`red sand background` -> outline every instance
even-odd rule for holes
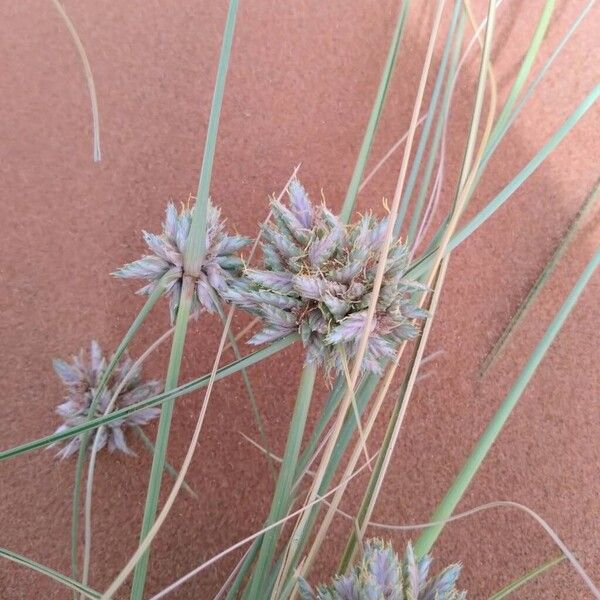
[[[108,273],[143,252],[140,229],[157,230],[167,199],[184,200],[195,187],[225,13],[225,2],[69,1],[64,3],[86,46],[96,80],[100,109],[103,162],[92,164],[89,101],[81,67],[68,33],[49,1],[1,1],[0,22],[0,128],[1,210],[0,362],[4,372],[0,410],[0,444],[3,449],[50,432],[59,424],[52,410],[63,393],[50,367],[53,356],[67,357],[95,336],[107,350],[115,346],[142,303],[129,284],[113,280]],[[498,214],[454,254],[428,351],[446,351],[427,369],[433,374],[416,389],[375,520],[394,523],[422,521],[428,517],[598,243],[598,214],[581,231],[506,353],[485,381],[477,380],[478,366],[528,291],[597,178],[599,113],[595,106],[559,148]],[[263,0],[242,0],[213,175],[212,194],[234,227],[249,235],[266,213],[266,195],[281,188],[295,164],[302,161],[301,177],[315,198],[322,187],[331,205],[339,206],[353,167],[393,28],[397,1],[283,3]],[[600,275],[595,275],[460,506],[462,510],[493,499],[515,499],[539,511],[557,530],[596,581],[600,581],[599,492],[600,449],[599,372]],[[263,458],[238,433],[257,434],[239,376],[217,384],[189,481],[201,496],[198,502],[181,495],[155,545],[147,591],[156,591],[224,547],[258,528],[267,512],[271,485]],[[0,544],[66,573],[69,569],[69,516],[74,462],[55,463],[50,452],[39,452],[0,465]],[[600,8],[596,6],[564,52],[495,157],[473,203],[473,211],[503,187],[598,80]],[[437,565],[456,559],[464,562],[463,584],[477,600],[557,552],[536,525],[519,513],[494,511],[448,526],[435,549]],[[92,586],[104,589],[135,549],[149,466],[148,455],[139,447],[138,459],[101,456],[95,488]],[[431,15],[413,10],[373,154],[373,165],[407,127]],[[300,368],[300,349],[295,346],[251,372],[273,449],[281,452]],[[501,93],[506,93],[543,3],[507,0],[500,10],[494,57]],[[0,565],[0,597],[6,600],[67,597],[62,587],[4,561]],[[219,322],[205,316],[191,328],[182,381],[208,371],[219,336]],[[448,200],[459,164],[477,67],[473,64],[457,93],[444,197]],[[587,591],[564,563],[514,598],[587,598]],[[168,458],[179,465],[190,438],[201,395],[178,401]],[[235,562],[232,556],[181,588],[172,598],[211,598]],[[400,159],[397,155],[361,196],[361,207],[381,208],[380,199],[392,194]],[[542,53],[546,57],[585,2],[560,0]],[[169,325],[163,306],[137,339],[132,350],[138,354]],[[327,557],[340,549],[348,525],[340,521],[334,528]],[[149,364],[148,373],[159,376],[167,361],[164,348]],[[336,562],[324,559],[314,577],[322,577]],[[351,510],[358,495],[354,489],[345,506]],[[392,535],[399,548],[407,539]]]

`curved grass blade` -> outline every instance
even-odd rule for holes
[[[444,521],[450,517],[508,419],[548,349],[564,323],[600,262],[600,250],[598,250],[588,264],[558,311],[535,349],[496,413],[481,436],[459,473],[429,521]],[[415,555],[420,558],[429,552],[445,525],[441,524],[426,528],[418,539],[414,547]]]
[[[141,402],[119,409],[107,415],[95,418],[85,423],[73,427],[62,432],[53,434],[0,452],[0,462],[69,438],[119,419],[143,409],[159,405],[166,401],[175,399],[205,387],[210,379],[210,375],[206,374],[172,390],[147,399]],[[298,334],[291,334],[247,356],[240,360],[231,362],[218,370],[215,381],[222,379],[263,360],[284,349],[300,339]]]
[[[84,596],[93,600],[100,598],[100,594],[87,586],[84,586],[77,581],[66,576],[53,569],[40,564],[35,561],[17,553],[0,547],[0,557],[3,557],[15,563],[33,570],[50,578],[60,583],[76,592],[83,594]]]
[[[488,600],[502,600],[517,590],[535,579],[540,575],[560,563],[567,558],[563,555],[562,555],[550,560],[530,571],[529,571],[500,590],[490,596]]]
[[[90,98],[91,105],[93,132],[93,161],[98,163],[101,159],[99,117],[97,97],[93,75],[87,54],[74,25],[61,4],[58,0],[52,0],[52,2],[65,24],[70,34],[77,49],[84,70]]]
[[[521,90],[527,79],[545,36],[550,23],[555,6],[555,0],[546,0],[545,4],[530,44],[508,96],[490,137],[492,140],[501,131],[506,123],[515,104]]]

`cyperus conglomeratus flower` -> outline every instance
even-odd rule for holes
[[[255,344],[271,342],[292,332],[299,332],[307,352],[307,361],[322,364],[328,369],[342,370],[344,357],[349,359],[356,354],[362,333],[369,326],[368,345],[362,366],[365,370],[380,373],[386,360],[394,357],[399,343],[416,335],[418,331],[411,319],[424,317],[428,314],[411,304],[409,294],[424,287],[403,277],[409,263],[406,248],[400,241],[393,242],[388,254],[374,318],[368,326],[367,313],[373,290],[379,258],[387,227],[387,219],[377,220],[370,214],[366,214],[355,224],[345,225],[323,205],[314,206],[301,184],[294,179],[289,186],[289,207],[273,199],[271,206],[274,223],[262,226],[264,264],[262,269],[247,269],[244,278],[235,282],[226,293],[226,298],[262,318],[263,328],[249,342]]]
[[[166,286],[165,293],[169,296],[171,320],[174,321],[180,299],[183,279],[186,274],[184,268],[184,256],[189,236],[193,209],[183,207],[179,214],[174,204],[169,203],[166,210],[166,216],[161,235],[143,232],[144,239],[152,254],[146,255],[134,262],[124,265],[113,274],[123,278],[142,278],[150,282],[137,292],[141,294],[151,294],[162,278],[166,276]],[[242,236],[229,236],[224,231],[224,222],[220,217],[220,210],[212,205],[209,199],[207,214],[206,251],[199,275],[195,277],[194,286],[195,292],[192,300],[191,315],[203,308],[212,313],[216,309],[215,298],[221,296],[230,280],[240,275],[243,269],[243,262],[237,254],[251,240]]]
[[[61,416],[64,422],[54,433],[61,432],[87,421],[89,416],[92,402],[107,364],[97,341],[91,341],[89,360],[85,357],[83,349],[70,363],[57,359],[53,363],[55,371],[66,387],[65,401],[56,408],[57,414]],[[142,381],[140,366],[130,372],[133,362],[126,356],[113,372],[102,392],[92,417],[98,417],[104,414],[117,388],[125,381],[117,396],[113,410],[135,404],[159,393],[163,385],[157,381]],[[152,407],[137,411],[123,418],[110,422],[102,427],[98,445],[98,449],[108,446],[109,451],[117,450],[127,454],[133,454],[126,442],[123,430],[134,425],[144,425],[156,417],[161,412],[159,408]],[[63,459],[78,451],[84,435],[80,434],[69,441],[56,455]],[[88,446],[93,445],[96,429],[88,437]]]
[[[417,561],[409,542],[404,559],[401,562],[390,544],[378,539],[374,539],[366,542],[363,557],[360,563],[354,567],[348,575],[337,576],[330,585],[320,585],[315,592],[305,580],[299,579],[299,589],[302,600],[464,600],[467,592],[456,590],[456,582],[462,567],[456,564],[448,567],[435,577],[428,579],[428,574],[432,559],[427,555]]]

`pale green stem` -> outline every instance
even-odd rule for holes
[[[100,397],[105,387],[120,359],[152,308],[163,293],[165,281],[164,277],[155,288],[138,314],[113,355],[102,375],[89,408],[86,424],[90,424],[96,411]],[[72,498],[71,529],[71,562],[73,579],[77,579],[78,563],[79,510],[81,490],[81,484],[88,445],[91,431],[87,430],[82,435],[77,459]]]
[[[398,236],[402,227],[410,199],[416,182],[420,167],[426,148],[437,107],[438,102],[449,56],[455,29],[461,12],[461,2],[456,0],[450,27],[446,39],[442,56],[427,112],[427,117],[423,126],[415,155],[407,182],[401,198],[399,210],[394,229],[394,236]]]
[[[196,196],[196,204],[192,216],[192,220],[184,257],[184,271],[195,277],[199,276],[206,251],[206,238],[207,216],[211,179],[221,110],[235,27],[238,4],[238,0],[230,0],[223,36],[212,101],[211,110],[209,117],[202,163]]]
[[[190,229],[183,260],[184,280],[180,304],[177,315],[176,327],[166,381],[165,389],[170,390],[176,386],[178,378],[191,303],[195,278],[200,277],[206,251],[206,235],[210,185],[221,109],[234,34],[238,0],[230,0],[224,31],[205,143],[202,164]],[[149,485],[140,538],[144,540],[154,524],[173,408],[173,402],[166,402],[162,409]],[[135,567],[132,587],[131,600],[142,600],[150,552],[148,548]]]
[[[47,436],[0,452],[0,461],[15,457],[65,440],[84,432],[89,431],[98,427],[126,417],[138,411],[160,405],[164,402],[178,398],[207,386],[211,375],[203,375],[172,390],[117,410],[105,416],[96,417],[88,422],[70,428],[64,431]],[[234,361],[218,369],[215,379],[217,381],[270,357],[291,345],[300,339],[298,334],[291,334],[251,354],[238,361]]]
[[[286,515],[290,504],[290,493],[292,489],[302,440],[313,391],[317,368],[314,364],[305,364],[303,369],[282,462],[270,511],[267,522],[267,526],[278,521]],[[276,545],[279,535],[280,528],[274,528],[265,533],[262,538],[259,554],[246,598],[256,599],[265,597],[264,582],[268,577]]]
[[[140,535],[140,540],[145,539],[155,520],[163,473],[174,405],[174,400],[169,400],[162,404],[152,465],[149,480],[145,506]],[[179,305],[176,320],[167,373],[165,380],[165,392],[171,391],[177,386],[193,295],[195,294],[195,282],[190,276],[184,276]],[[131,595],[132,600],[142,600],[149,558],[149,549],[140,559],[136,566],[134,574]]]
[[[356,199],[364,170],[370,151],[379,119],[382,111],[402,35],[406,21],[406,17],[410,1],[404,0],[400,10],[379,85],[375,100],[352,176],[342,208],[340,215],[341,220],[345,223],[349,221]]]
[[[509,392],[472,451],[464,465],[436,510],[429,521],[444,521],[450,517],[507,421],[536,370],[594,272],[600,263],[600,251],[597,251],[584,270],[582,274],[558,311]],[[428,528],[422,532],[414,547],[415,555],[420,558],[429,552],[443,528],[443,523]]]
[[[74,594],[81,593],[87,598],[96,599],[100,599],[100,594],[88,587],[81,584],[77,581],[62,574],[33,560],[19,554],[0,547],[0,556],[22,566],[29,568],[54,580],[73,590]]]

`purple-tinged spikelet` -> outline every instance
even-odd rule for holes
[[[404,560],[400,561],[390,544],[378,539],[374,539],[366,542],[362,561],[352,569],[349,574],[336,577],[331,584],[318,586],[316,593],[305,580],[300,579],[298,583],[299,592],[302,600],[465,600],[466,592],[457,590],[456,581],[460,572],[460,565],[451,565],[434,578],[427,580],[431,559],[428,555],[417,561],[409,542]]]
[[[56,434],[87,421],[93,399],[107,364],[97,341],[92,341],[88,360],[83,350],[69,363],[55,358],[53,363],[54,369],[66,388],[65,401],[56,408],[56,413],[65,421],[56,429]],[[114,410],[138,403],[159,393],[163,385],[157,381],[142,381],[140,367],[129,373],[134,363],[126,356],[113,372],[101,394],[93,417],[98,417],[104,414],[117,387],[127,378],[117,397]],[[120,451],[127,454],[133,454],[125,440],[124,429],[136,425],[144,425],[158,416],[160,408],[151,407],[136,412],[103,426],[98,448],[108,447],[109,451]],[[78,451],[83,438],[82,433],[69,441],[56,455],[61,458],[66,458]],[[90,449],[96,433],[94,429],[88,443]]]
[[[174,204],[169,203],[166,210],[166,216],[161,235],[143,232],[144,239],[152,254],[147,255],[136,261],[125,265],[116,271],[113,275],[123,278],[144,278],[150,282],[137,292],[141,294],[150,294],[163,276],[167,275],[168,283],[165,293],[169,296],[171,321],[174,321],[179,304],[184,274],[183,259],[190,231],[193,210],[185,207],[178,213]],[[221,296],[231,280],[239,276],[243,270],[243,262],[237,253],[251,241],[247,237],[227,235],[224,230],[224,222],[220,217],[220,210],[209,201],[207,217],[206,252],[199,276],[195,280],[195,293],[192,302],[192,315],[202,309],[212,312],[216,309],[214,299]]]
[[[367,315],[388,220],[377,220],[370,214],[365,215],[355,224],[346,226],[324,206],[314,206],[300,183],[294,179],[289,186],[287,206],[277,201],[272,201],[273,224],[263,226],[263,269],[247,269],[244,277],[234,282],[224,295],[229,301],[263,318],[263,327],[249,342],[255,344],[270,342],[293,332],[299,332],[307,352],[307,361],[342,371],[342,353],[349,359],[356,354],[361,336],[367,326]],[[410,293],[423,288],[420,284],[404,279],[408,261],[406,248],[397,240],[390,249],[374,318],[370,325],[368,347],[361,367],[365,370],[380,373],[386,360],[394,358],[399,342],[417,336],[418,331],[411,320],[426,317],[427,313],[409,303]]]

